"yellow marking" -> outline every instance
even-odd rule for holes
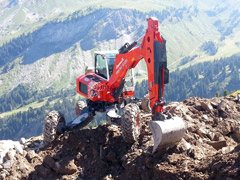
[[[132,59],[132,62],[134,62],[135,58],[134,60],[134,56]]]

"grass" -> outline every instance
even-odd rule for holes
[[[238,91],[236,91],[230,94],[230,96],[232,96],[236,97],[238,93],[239,95],[240,91],[239,89]]]
[[[32,103],[26,105],[20,108],[12,110],[12,111],[5,112],[0,114],[0,118],[2,118],[13,115],[14,114],[16,114],[20,112],[25,112],[29,110],[29,108],[34,108],[32,109],[40,108],[46,104],[48,100],[49,97],[45,97],[47,98],[44,98],[42,102],[38,102],[36,101]],[[51,108],[57,101],[63,102],[62,101],[60,98],[58,98],[56,99],[55,99],[49,102]],[[76,99],[79,99],[80,96],[77,94],[74,96],[66,98],[70,100]]]
[[[27,111],[30,107],[34,109],[37,108],[39,108],[46,104],[47,100],[47,98],[43,98],[45,99],[41,102],[34,102],[27,105],[18,109],[13,110],[11,111],[5,112],[0,114],[0,118],[7,117],[5,116],[10,116],[17,113],[22,112],[23,112]]]
[[[20,9],[13,18],[14,19],[12,19],[14,23],[19,24],[24,23],[24,21],[26,17],[26,16],[25,12],[21,9]]]

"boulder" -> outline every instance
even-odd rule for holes
[[[26,139],[22,137],[20,140],[20,142],[23,146],[26,142]]]
[[[6,154],[4,158],[4,161],[10,160],[14,160],[15,159],[16,151],[14,150],[9,150]]]
[[[7,152],[9,152],[11,150],[15,149],[17,153],[23,154],[23,149],[21,145],[18,141],[7,140],[4,140],[0,141],[0,163],[1,165],[4,161],[4,158]]]
[[[6,169],[11,169],[14,163],[14,160],[7,160],[7,161],[3,163],[3,168]]]
[[[70,160],[70,161],[63,159],[65,160],[60,161],[55,163],[55,168],[54,170],[58,173],[65,175],[67,174],[70,175],[76,172],[77,171],[77,167],[74,162],[74,160]]]
[[[34,150],[29,150],[26,155],[26,159],[30,162],[31,162],[31,160],[37,156],[37,155]]]
[[[239,143],[240,143],[240,127],[236,127],[233,134],[235,140]]]
[[[118,161],[116,159],[116,154],[112,151],[110,151],[107,155],[106,157],[108,161],[113,162],[113,163]]]
[[[41,165],[39,166],[37,166],[36,169],[37,172],[41,177],[46,178],[47,178],[48,174],[49,176],[50,170]]]
[[[44,159],[43,162],[46,166],[52,169],[55,169],[55,161],[51,156],[47,155]]]
[[[204,110],[210,113],[213,111],[213,108],[211,104],[206,102],[201,102],[201,105]]]
[[[217,150],[222,149],[222,148],[227,146],[227,144],[226,140],[223,140],[219,141],[210,141],[207,143]]]

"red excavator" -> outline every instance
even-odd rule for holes
[[[108,122],[117,124],[121,126],[123,139],[128,143],[132,143],[138,140],[141,128],[141,124],[140,108],[149,114],[151,111],[152,120],[148,123],[153,134],[154,142],[153,153],[160,147],[177,142],[183,137],[185,130],[185,125],[183,120],[179,117],[172,117],[170,113],[165,113],[163,107],[165,103],[164,98],[164,85],[169,82],[169,71],[167,67],[166,42],[158,30],[158,20],[155,18],[148,18],[148,27],[145,34],[140,40],[136,41],[131,44],[127,43],[117,51],[103,51],[95,52],[95,67],[87,69],[85,74],[76,78],[77,93],[88,99],[85,101],[79,101],[76,106],[76,112],[78,116],[76,119],[66,124],[63,115],[57,111],[51,111],[45,119],[43,135],[46,143],[52,142],[57,136],[65,131],[69,131],[76,128],[82,128],[89,124],[93,119],[96,112],[106,112]],[[139,62],[144,59],[147,66],[148,78],[149,94],[141,100],[133,97],[135,91],[134,87],[135,83],[133,70]],[[122,115],[118,114],[120,109],[123,109]]]

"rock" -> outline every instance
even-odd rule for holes
[[[202,138],[207,136],[207,133],[204,129],[200,128],[195,132],[201,137],[202,137]]]
[[[22,137],[20,140],[20,142],[23,146],[26,142],[26,139]]]
[[[37,172],[41,177],[46,178],[47,178],[47,177],[50,172],[48,169],[41,165],[39,166],[37,166],[36,169]]]
[[[150,168],[150,169],[154,168],[154,162],[152,158],[151,157],[147,157],[145,160],[146,167]]]
[[[44,158],[43,162],[46,166],[50,168],[55,169],[55,160],[50,156],[48,155]]]
[[[112,180],[113,179],[111,174],[107,175],[102,179],[105,180]]]
[[[126,161],[127,159],[127,155],[124,155],[121,157],[121,161]]]
[[[91,150],[93,151],[93,155],[94,159],[98,158],[99,156],[99,155],[98,151],[94,148]]]
[[[222,99],[217,108],[219,112],[219,115],[223,118],[227,118],[227,117],[231,111],[228,104],[223,100]]]
[[[236,127],[233,134],[235,140],[239,143],[240,143],[240,127]]]
[[[188,151],[191,147],[190,143],[188,143],[184,138],[177,144],[176,148],[176,152],[183,153],[181,152]]]
[[[9,160],[3,163],[4,170],[5,169],[9,169],[13,166],[14,162],[14,160]]]
[[[226,105],[222,99],[221,102],[218,104],[217,109],[220,111],[225,111],[225,107]]]
[[[184,145],[185,145],[185,149],[188,150],[191,148],[191,144],[187,142],[185,142]]]
[[[215,135],[216,134],[210,131],[209,130],[207,135],[210,140],[214,140]]]
[[[190,106],[189,109],[192,113],[198,115],[199,113],[200,112],[196,109],[194,107]]]
[[[18,142],[17,141],[14,145],[14,147],[16,150],[16,152],[22,155],[23,155],[23,149],[20,143]]]
[[[6,179],[6,173],[2,172],[0,172],[0,180],[2,180]]]
[[[238,93],[236,97],[236,102],[239,103],[240,103],[240,93]]]
[[[113,163],[118,161],[116,159],[116,154],[114,152],[110,151],[107,155],[106,157],[108,161],[113,162]]]
[[[37,155],[34,150],[29,150],[26,155],[26,158],[30,163],[32,159],[37,156]]]
[[[199,111],[203,111],[204,109],[202,107],[201,103],[197,102],[196,101],[194,108],[195,106],[195,110],[196,109]]]
[[[190,123],[188,123],[187,126],[187,130],[190,132],[194,132],[198,129],[197,128],[194,124]]]
[[[202,117],[204,118],[202,119],[208,120],[208,116],[204,114]]]
[[[226,140],[221,140],[223,141],[209,141],[208,144],[215,148],[217,150],[222,149],[222,148],[227,146],[227,144]]]
[[[234,125],[234,124],[226,120],[222,120],[224,121],[221,121],[217,127],[223,135],[227,135],[232,132],[233,132],[234,128],[233,129]]]
[[[223,154],[228,153],[229,153],[234,150],[234,146],[225,146],[227,147],[223,147],[221,150]]]
[[[77,171],[77,167],[74,162],[74,160],[68,161],[64,159],[64,160],[61,161],[56,163],[55,165],[55,169],[54,170],[58,173],[65,175],[67,174],[70,175],[76,172]]]
[[[10,160],[14,160],[15,159],[16,151],[14,150],[9,150],[6,154],[4,159],[5,161]]]
[[[27,157],[26,156],[28,152],[25,150],[23,152],[23,157]]]
[[[0,171],[4,168],[2,167],[4,166],[0,165]]]
[[[201,102],[201,105],[203,109],[210,113],[213,111],[213,108],[211,104],[206,102]]]
[[[220,132],[216,132],[214,135],[213,139],[211,140],[215,141],[219,141],[221,137],[222,138],[223,137],[221,133]]]
[[[39,145],[39,148],[42,149],[46,146],[45,145],[43,141],[41,141]]]
[[[192,116],[187,115],[186,114],[183,118],[189,122],[192,122],[194,120],[190,117]]]
[[[194,158],[196,159],[200,159],[199,160],[204,158],[205,156],[204,149],[200,147],[196,146],[194,147],[192,147],[189,151],[189,155]]]
[[[1,165],[4,161],[4,158],[6,154],[9,150],[14,148],[14,142],[10,140],[3,140],[1,141],[0,142],[0,163]]]
[[[210,102],[213,107],[216,108],[217,108],[217,107],[219,103],[213,100]]]

